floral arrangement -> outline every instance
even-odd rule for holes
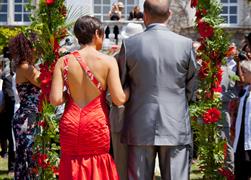
[[[198,143],[199,165],[205,179],[224,179],[223,175],[225,175],[218,170],[223,166],[224,156],[224,147],[225,141],[220,136],[220,130],[219,122],[222,120],[221,115],[221,90],[222,73],[221,66],[224,62],[229,43],[225,32],[220,28],[220,24],[223,23],[223,19],[219,16],[222,10],[220,2],[216,0],[191,0],[191,7],[196,8],[196,21],[195,19],[196,28],[200,36],[198,40],[200,44],[197,50],[197,59],[201,66],[198,73],[199,81],[199,89],[196,95],[198,100],[197,102],[191,105],[190,110],[192,118],[192,124],[197,136],[196,143]]]
[[[67,30],[65,26],[65,23],[67,12],[66,8],[64,4],[64,0],[40,0],[38,9],[32,5],[32,0],[30,0],[29,6],[27,8],[34,12],[31,18],[32,22],[30,26],[26,31],[31,31],[36,33],[38,40],[34,44],[39,56],[42,63],[39,65],[41,74],[39,78],[41,83],[41,92],[39,104],[39,109],[40,115],[38,120],[34,145],[34,150],[33,159],[36,163],[36,167],[32,171],[38,175],[40,179],[55,179],[58,174],[58,169],[60,153],[59,140],[59,136],[58,119],[55,112],[56,108],[49,104],[49,97],[51,86],[52,76],[54,67],[57,60],[60,57],[59,52],[60,47],[58,42],[62,39],[67,35]]]

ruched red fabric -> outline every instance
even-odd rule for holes
[[[110,145],[110,135],[108,114],[108,110],[105,101],[105,91],[101,91],[101,94],[86,105],[84,108],[80,108],[70,97],[59,125],[60,131],[61,159],[60,157],[59,177],[60,180],[117,180],[119,179],[115,164],[109,153]]]

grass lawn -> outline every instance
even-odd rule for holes
[[[8,169],[7,166],[8,168],[7,162],[8,164],[7,159],[7,158],[4,159],[0,157],[0,180],[11,180],[14,178],[12,176],[8,176]]]
[[[10,176],[8,176],[7,165],[7,158],[4,159],[0,157],[0,180],[11,180],[14,178]],[[202,178],[202,177],[198,168],[199,167],[195,165],[197,164],[193,164],[192,166],[191,173],[191,180],[201,180]],[[160,175],[159,177],[158,173],[155,179],[156,180],[161,180]]]

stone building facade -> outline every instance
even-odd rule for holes
[[[226,29],[232,37],[232,41],[240,45],[244,35],[245,34],[251,32],[251,0],[218,0],[222,3],[223,7],[222,17],[225,19],[226,23],[221,26]],[[69,9],[71,9],[70,14],[72,11],[76,15],[80,16],[86,14],[93,15],[98,18],[102,21],[107,25],[111,24],[113,25],[117,23],[109,21],[109,17],[108,13],[112,6],[112,4],[118,1],[123,2],[124,8],[122,16],[122,20],[118,23],[120,27],[128,23],[127,19],[131,10],[135,5],[139,5],[143,11],[143,6],[144,0],[66,0],[66,4]],[[197,34],[193,27],[194,25],[195,13],[195,9],[190,8],[190,0],[172,0],[171,4],[172,16],[168,24],[169,28],[173,31],[190,37],[196,40]],[[25,5],[27,4],[29,0],[0,0],[0,26],[16,26],[29,25],[29,20],[28,16],[32,13],[25,9]],[[34,0],[34,3],[36,3],[40,0]]]

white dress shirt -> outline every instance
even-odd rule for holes
[[[244,95],[240,98],[240,103],[238,108],[238,112],[235,127],[235,136],[234,143],[233,148],[234,146],[234,152],[236,152],[239,138],[240,134],[242,118],[243,109],[245,97],[249,95],[249,97],[247,98],[245,112],[244,122],[242,123],[245,123],[244,128],[244,150],[251,150],[251,96],[248,94],[250,94],[250,85],[249,85],[244,88],[246,90]]]

